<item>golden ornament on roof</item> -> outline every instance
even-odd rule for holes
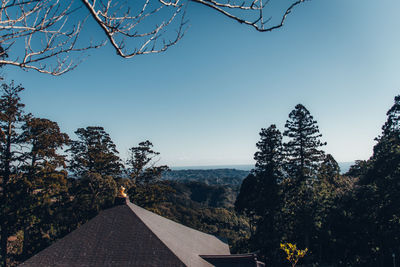
[[[127,194],[125,192],[126,188],[122,186],[120,186],[118,197],[121,197],[126,198],[127,196]]]

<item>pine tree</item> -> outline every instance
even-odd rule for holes
[[[324,152],[319,148],[327,144],[320,141],[321,135],[316,122],[308,110],[303,105],[298,104],[290,114],[285,126],[284,136],[288,138],[288,142],[284,143],[285,159],[285,169],[287,177],[282,184],[283,191],[284,205],[283,209],[286,222],[284,231],[288,240],[295,241],[304,247],[310,247],[313,224],[313,209],[312,205],[313,189],[313,185],[317,179],[318,170],[320,165],[324,158]]]
[[[249,214],[253,213],[259,216],[264,215],[269,212],[268,209],[275,206],[278,182],[282,177],[281,169],[282,153],[282,135],[275,125],[271,125],[268,129],[262,128],[260,134],[260,141],[256,144],[258,151],[254,154],[254,158],[256,161],[255,168],[249,176],[243,181],[241,190],[236,201],[236,209],[240,212],[244,212]]]
[[[256,232],[251,238],[250,242],[253,249],[261,250],[261,253],[265,256],[268,261],[275,261],[278,255],[277,250],[279,246],[280,237],[276,230],[276,216],[280,206],[279,184],[282,179],[282,135],[275,125],[272,125],[266,129],[262,128],[260,134],[260,141],[256,144],[258,151],[253,155],[256,161],[255,168],[252,172],[243,182],[238,196],[235,205],[236,210],[250,216],[251,223],[255,224]]]
[[[297,179],[298,182],[309,180],[309,181],[315,178],[319,167],[319,165],[324,158],[324,152],[319,148],[327,144],[320,141],[321,135],[318,128],[317,123],[313,118],[309,111],[302,105],[298,104],[293,111],[289,114],[289,118],[285,125],[286,130],[282,134],[290,139],[284,144],[287,163],[286,164],[286,170],[289,176],[293,179]]]
[[[282,135],[280,131],[276,127],[273,123],[268,129],[262,128],[260,134],[260,140],[255,146],[259,149],[254,155],[254,160],[256,161],[255,168],[255,173],[259,174],[264,173],[268,173],[268,175],[273,175],[276,179],[282,175],[281,168],[283,156],[282,158]]]

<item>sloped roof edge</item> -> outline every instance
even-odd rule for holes
[[[210,264],[198,255],[230,255],[229,246],[213,235],[207,234],[180,224],[144,209],[130,202],[126,202],[128,206],[157,237],[187,266],[210,266]]]

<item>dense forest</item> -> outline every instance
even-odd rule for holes
[[[186,182],[191,181],[201,182],[206,184],[215,185],[222,185],[227,184],[240,186],[244,178],[246,178],[249,173],[249,171],[233,169],[223,168],[225,169],[204,169],[194,170],[190,169],[182,170],[172,170],[163,173],[162,178],[167,180],[184,181]]]
[[[253,228],[246,249],[260,252],[266,262],[274,266],[281,266],[285,260],[280,249],[280,243],[295,243],[301,248],[307,248],[308,252],[303,260],[303,264],[313,266],[394,266],[400,247],[399,237],[400,231],[400,208],[398,204],[400,199],[400,96],[396,96],[394,105],[387,111],[387,120],[383,126],[381,135],[377,137],[372,156],[367,161],[356,161],[346,174],[340,176],[340,169],[333,156],[324,152],[322,148],[326,143],[322,142],[317,123],[307,109],[299,103],[290,114],[283,133],[274,125],[261,129],[260,140],[257,144],[258,151],[253,155],[256,162],[255,170],[243,181],[235,206],[236,210],[249,218]]]
[[[220,170],[193,172],[189,170],[170,171],[168,166],[159,166],[155,164],[159,155],[150,141],[143,141],[129,149],[128,158],[121,159],[114,143],[104,128],[99,126],[92,126],[76,129],[76,140],[61,131],[58,124],[45,118],[37,118],[25,110],[20,96],[25,88],[12,82],[1,86],[0,107],[0,236],[1,266],[14,266],[30,257],[83,224],[101,211],[112,206],[119,186],[125,186],[131,201],[147,209],[188,226],[227,239],[233,253],[256,252],[270,266],[288,266],[284,253],[280,247],[281,243],[295,243],[300,248],[308,248],[307,252],[301,264],[312,266],[391,266],[399,253],[400,213],[398,202],[400,198],[400,96],[395,97],[395,103],[387,113],[387,120],[382,128],[382,134],[378,136],[370,159],[356,162],[346,174],[340,174],[340,169],[333,156],[323,151],[324,144],[317,123],[305,106],[298,104],[291,113],[282,132],[274,125],[262,129],[254,158],[256,165],[251,172],[226,169]]]

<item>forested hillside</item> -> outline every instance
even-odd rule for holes
[[[232,185],[240,185],[245,177],[249,174],[249,171],[240,170],[234,169],[207,169],[203,170],[199,169],[189,169],[185,170],[171,170],[167,172],[163,173],[163,179],[169,180],[184,181],[195,181],[200,182],[211,185],[223,185],[227,184]]]
[[[227,239],[233,252],[243,252],[257,251],[261,259],[271,266],[288,266],[282,248],[289,247],[288,243],[295,243],[303,252],[304,258],[300,264],[312,266],[390,266],[400,252],[400,207],[398,203],[400,195],[400,96],[395,97],[395,103],[387,113],[387,122],[383,125],[381,135],[377,137],[373,154],[370,159],[357,161],[346,174],[342,175],[338,164],[332,155],[325,153],[323,149],[326,144],[313,117],[305,106],[298,104],[290,114],[282,132],[274,124],[262,129],[254,158],[256,167],[250,172],[231,169],[169,171],[168,166],[156,164],[159,154],[148,140],[130,147],[127,159],[121,158],[111,137],[102,126],[91,126],[77,129],[75,140],[62,132],[57,123],[45,118],[37,118],[27,112],[20,98],[23,87],[13,84],[2,84],[0,102],[0,198],[1,202],[0,217],[0,245],[2,265],[14,266],[30,257],[83,224],[103,210],[112,207],[119,187],[124,185],[131,201],[145,208],[188,226]]]

